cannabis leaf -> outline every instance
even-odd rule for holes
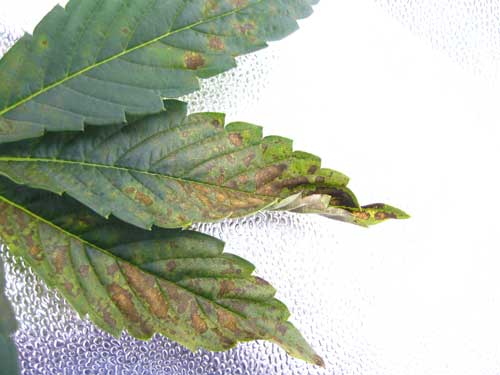
[[[32,35],[23,36],[0,61],[0,143],[41,136],[45,131],[82,130],[86,124],[101,125],[124,123],[132,117],[164,111],[162,98],[180,96],[198,89],[198,78],[206,78],[225,71],[235,66],[234,57],[264,47],[267,41],[280,39],[297,29],[296,20],[307,16],[312,12],[311,6],[316,0],[70,0],[64,9],[57,5],[39,24]]]
[[[193,350],[203,348],[214,351],[228,350],[238,342],[260,339],[270,340],[280,345],[291,355],[319,365],[324,363],[308,345],[294,326],[287,321],[290,314],[285,306],[274,298],[275,289],[264,280],[251,275],[254,269],[250,263],[236,256],[222,252],[224,245],[221,241],[200,233],[189,231],[158,229],[147,231],[125,224],[115,219],[105,220],[72,199],[16,185],[1,176],[0,181],[0,234],[12,253],[23,257],[50,287],[58,289],[81,315],[88,314],[92,321],[106,331],[118,337],[124,328],[136,338],[147,339],[158,332]]]
[[[321,168],[319,157],[292,149],[292,142],[284,138],[273,136],[263,138],[261,127],[245,123],[232,123],[224,127],[224,115],[219,113],[199,113],[186,116],[186,104],[175,100],[165,101],[166,112],[150,116],[128,126],[122,125],[89,128],[85,133],[68,132],[48,134],[42,138],[0,145],[0,173],[19,183],[61,194],[65,192],[105,217],[112,215],[147,230],[154,224],[161,227],[183,227],[195,222],[215,221],[222,218],[243,216],[265,208],[319,213],[351,222],[371,224],[390,218],[403,218],[406,214],[389,206],[381,205],[359,207],[356,198],[347,187],[348,178],[339,172]]]
[[[11,337],[11,336],[17,329],[17,323],[13,312],[9,302],[4,294],[5,282],[2,259],[0,257],[0,375],[13,375],[18,374],[18,358],[16,346]]]

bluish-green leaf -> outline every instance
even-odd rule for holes
[[[236,65],[233,57],[265,47],[267,41],[280,39],[297,29],[296,20],[307,16],[312,12],[313,0],[70,0],[64,9],[58,5],[38,24],[33,34],[22,37],[0,61],[0,143],[41,136],[45,131],[82,130],[86,124],[101,125],[125,123],[130,116],[139,116],[164,111],[162,98],[180,96],[198,89],[198,78],[206,78],[225,71]]]
[[[214,351],[228,350],[239,342],[261,339],[277,343],[293,356],[318,365],[323,365],[321,358],[317,356],[294,326],[288,320],[290,314],[284,304],[274,298],[275,290],[269,283],[253,275],[254,266],[240,257],[223,252],[224,243],[209,236],[192,231],[157,229],[146,231],[121,222],[116,219],[106,220],[70,198],[16,185],[0,176],[0,236],[14,254],[23,257],[48,285],[59,290],[82,316],[87,314],[93,322],[103,329],[117,336],[125,329],[136,338],[147,339],[158,332],[193,350],[203,348]]]
[[[90,128],[83,134],[73,132],[53,133],[37,139],[0,145],[0,173],[19,183],[61,194],[66,193],[105,217],[112,214],[126,222],[148,229],[153,225],[170,228],[187,226],[194,222],[204,222],[247,215],[263,209],[281,209],[299,212],[314,212],[345,221],[361,224],[373,224],[389,218],[405,218],[404,212],[385,205],[360,207],[354,194],[347,188],[348,178],[339,172],[321,167],[320,158],[311,154],[293,150],[291,140],[277,136],[262,137],[262,128],[248,123],[231,123],[224,127],[224,115],[219,113],[199,113],[186,116],[186,104],[171,99],[165,103],[167,112],[149,116],[129,126],[121,125]]]

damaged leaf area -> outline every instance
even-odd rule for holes
[[[0,61],[0,143],[9,142],[41,136],[46,131],[80,131],[87,125],[105,125],[125,123],[134,117],[165,111],[161,98],[181,96],[199,89],[199,78],[206,78],[228,70],[236,65],[234,57],[266,47],[266,42],[281,39],[297,29],[297,20],[309,16],[316,0],[202,0],[198,1],[176,0],[70,0],[64,8],[58,5],[43,18],[31,35],[26,34],[10,49]]]
[[[171,100],[165,102],[166,112],[145,118],[129,126],[122,125],[90,128],[83,134],[69,132],[48,134],[42,138],[0,145],[0,172],[17,183],[47,190],[60,194],[66,193],[105,217],[112,215],[146,230],[154,225],[167,228],[184,227],[194,222],[208,222],[230,217],[241,217],[266,208],[323,214],[333,218],[364,225],[374,224],[390,218],[406,218],[403,212],[385,205],[359,206],[356,197],[347,187],[348,178],[339,172],[321,167],[321,160],[315,155],[293,150],[291,140],[275,136],[263,137],[261,127],[246,123],[231,123],[224,127],[224,115],[219,113],[198,113],[187,116],[187,105],[182,102]]]
[[[4,293],[5,287],[5,281],[3,264],[0,257],[0,374],[5,374],[14,375],[19,373],[17,348],[11,336],[14,334],[17,329],[17,324],[16,319],[11,307],[10,303]]]
[[[4,178],[0,178],[0,235],[12,253],[25,259],[46,283],[63,294],[81,316],[88,315],[93,322],[104,330],[118,337],[124,329],[136,338],[148,339],[157,332],[176,341],[193,351],[199,348],[215,351],[227,350],[240,342],[260,339],[269,340],[279,345],[291,355],[322,367],[324,362],[310,347],[298,331],[288,320],[289,312],[285,305],[274,298],[275,290],[269,283],[253,275],[254,266],[240,257],[222,252],[224,245],[221,241],[203,234],[190,231],[158,229],[147,231],[122,223],[115,219],[105,220],[70,198],[16,185]]]

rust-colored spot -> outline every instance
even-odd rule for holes
[[[157,318],[167,318],[168,314],[168,306],[160,290],[157,288],[155,278],[142,272],[136,268],[127,263],[123,263],[122,268],[127,279],[130,284],[137,292],[140,297],[147,302],[150,310]]]
[[[154,202],[152,198],[138,190],[134,187],[132,186],[128,186],[130,187],[124,187],[123,192],[130,196],[136,201],[143,204],[143,205],[148,206],[152,205]]]
[[[193,327],[198,334],[202,334],[206,332],[208,328],[206,322],[202,319],[198,313],[194,312],[191,316],[192,324],[193,322]]]
[[[43,250],[39,247],[35,245],[30,248],[30,254],[34,259],[39,261],[43,259]]]
[[[114,276],[118,271],[119,273],[119,268],[117,264],[115,263],[114,263],[106,268],[108,276]]]
[[[308,172],[309,174],[313,174],[318,170],[318,166],[314,165],[313,165],[309,167]]]
[[[211,121],[211,125],[216,128],[220,128],[221,127],[221,123],[218,121],[220,120],[214,119]]]
[[[89,273],[89,266],[87,265],[83,265],[79,267],[79,272],[82,277],[87,277]]]
[[[280,164],[278,165],[273,165],[260,170],[256,174],[256,184],[257,192],[259,192],[259,189],[263,187],[263,186],[281,176],[287,168],[287,164]]]
[[[114,282],[113,284],[108,285],[107,289],[110,294],[112,299],[116,304],[120,310],[124,313],[127,318],[136,323],[140,321],[140,317],[132,300],[131,294],[126,290]]]
[[[282,324],[277,324],[276,328],[279,333],[283,336],[285,335],[288,329],[288,327],[286,325]]]
[[[221,298],[228,294],[229,293],[231,293],[236,287],[235,283],[231,280],[223,280],[221,283],[218,295],[219,298]]]
[[[136,188],[132,187],[125,187],[123,190],[125,193],[130,195],[134,194],[137,190]]]
[[[218,308],[217,313],[218,321],[221,326],[233,332],[235,332],[238,330],[236,318],[230,313],[224,310]]]
[[[207,0],[205,3],[205,13],[211,14],[210,13],[219,9],[219,5],[217,1],[218,0]]]
[[[245,23],[243,24],[238,24],[237,23],[236,28],[241,34],[248,35],[250,32],[251,31],[255,29],[255,24],[251,23]]]
[[[243,137],[238,133],[230,133],[229,136],[229,140],[233,145],[238,147],[242,145],[243,141]]]
[[[314,355],[313,358],[314,364],[316,365],[324,368],[325,366],[324,360],[320,357],[318,355]]]
[[[244,158],[243,162],[244,160],[244,165],[247,167],[249,167],[252,161],[253,160],[254,160],[256,156],[255,153],[252,153],[248,155]]]
[[[54,264],[56,272],[60,274],[63,272],[66,261],[66,254],[64,249],[59,248],[55,250],[54,259]]]
[[[248,5],[248,0],[230,0],[230,2],[235,8],[239,8],[244,7]]]
[[[187,52],[184,57],[184,61],[186,68],[191,70],[195,70],[205,65],[205,60],[203,56],[199,53],[193,52]]]
[[[376,212],[374,217],[375,217],[376,220],[382,220],[391,219],[395,219],[396,217],[396,215],[391,213],[382,212],[378,211],[380,212]]]
[[[225,176],[223,172],[218,176],[217,180],[217,184],[220,186],[222,186],[224,183]]]
[[[225,46],[223,41],[220,37],[216,36],[210,36],[209,39],[209,47],[214,50],[218,50],[219,51],[224,50]]]
[[[226,196],[225,195],[221,193],[217,193],[216,196],[217,201],[220,202],[224,202],[226,200]]]
[[[139,191],[137,191],[135,195],[135,199],[141,203],[146,206],[149,206],[153,204],[154,200],[145,194]]]
[[[107,324],[114,328],[116,327],[116,320],[111,316],[110,312],[106,309],[102,312],[102,317]]]
[[[356,211],[352,212],[352,215],[357,218],[362,220],[366,220],[370,219],[371,216],[369,212],[363,211]]]
[[[122,33],[124,34],[128,34],[130,32],[129,28],[125,27],[121,29]]]
[[[239,184],[244,184],[248,182],[249,178],[247,175],[241,175],[237,177]]]
[[[269,286],[270,284],[265,280],[259,277],[255,277],[255,281],[257,285],[264,286]]]
[[[48,40],[45,39],[41,41],[41,44],[45,47],[49,46],[48,45]]]
[[[167,262],[166,267],[168,272],[172,272],[176,267],[176,262],[173,260],[169,260],[171,261]]]
[[[67,292],[72,296],[76,296],[75,295],[73,291],[73,284],[67,281],[65,282],[64,283],[64,287]]]

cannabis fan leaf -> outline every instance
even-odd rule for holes
[[[71,0],[64,8],[57,6],[41,21],[32,35],[25,35],[9,51],[0,62],[0,143],[40,136],[46,131],[82,130],[86,124],[101,125],[124,123],[131,117],[164,111],[162,98],[180,96],[198,89],[198,78],[205,78],[227,70],[235,65],[234,57],[264,47],[267,41],[280,39],[297,29],[296,20],[307,16],[312,12],[311,6],[315,0]]]
[[[270,284],[252,274],[254,267],[246,261],[234,255],[223,253],[224,244],[217,239],[192,231],[158,229],[147,231],[122,223],[115,219],[106,220],[69,198],[14,185],[5,178],[0,178],[0,234],[13,253],[24,258],[49,286],[57,288],[82,316],[86,314],[101,328],[117,336],[125,329],[137,338],[146,339],[159,332],[193,350],[203,348],[214,351],[228,350],[238,342],[260,339],[270,340],[280,345],[291,355],[319,365],[324,364],[304,340],[295,327],[287,321],[290,314],[285,306],[274,298],[275,290]]]
[[[84,134],[72,132],[49,134],[42,138],[0,145],[0,172],[18,183],[48,190],[60,194],[65,192],[105,217],[111,214],[129,223],[148,229],[153,225],[164,227],[183,227],[195,222],[215,221],[222,218],[243,216],[265,208],[319,213],[343,220],[364,224],[370,224],[390,218],[406,217],[403,212],[386,205],[359,207],[356,198],[346,186],[348,179],[341,173],[320,167],[320,158],[313,155],[293,150],[291,140],[274,136],[263,138],[261,127],[245,123],[232,123],[224,127],[224,115],[219,113],[199,113],[186,116],[186,103],[172,100],[165,103],[166,112],[148,117],[128,126],[122,125],[89,128]]]
[[[11,337],[17,328],[17,324],[11,306],[4,293],[5,283],[2,259],[0,257],[0,374],[13,375],[18,373],[17,352],[16,347]]]

